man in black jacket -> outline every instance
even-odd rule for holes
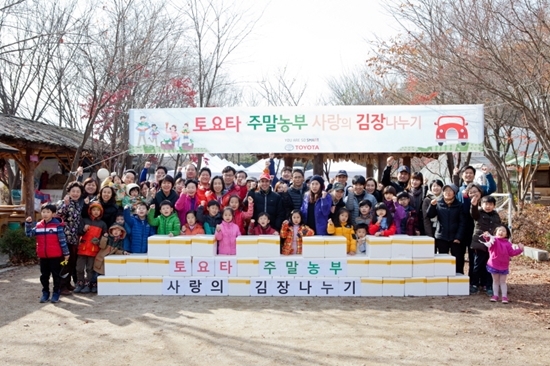
[[[259,189],[257,192],[251,191],[247,194],[254,198],[254,211],[253,218],[256,222],[259,214],[263,212],[268,213],[271,219],[270,224],[275,230],[280,231],[284,217],[284,211],[281,197],[276,193],[272,191],[270,184],[270,176],[264,172],[259,179]]]

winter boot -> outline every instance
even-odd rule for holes
[[[78,281],[77,284],[77,285],[73,291],[75,293],[81,293],[83,288],[84,288],[84,285],[82,281]]]
[[[42,297],[40,299],[40,303],[44,303],[48,301],[50,297],[50,292],[48,291],[44,291],[43,289],[42,293]]]
[[[87,282],[80,292],[84,294],[86,293],[90,293],[91,291],[89,282],[88,284]]]
[[[57,292],[53,292],[51,300],[51,303],[55,303],[59,302],[60,293],[59,291]]]

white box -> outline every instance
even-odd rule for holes
[[[412,236],[404,235],[395,235],[391,236],[392,244],[392,251],[391,258],[412,258],[413,252],[413,244]]]
[[[412,243],[413,251],[413,255],[412,253],[413,258],[434,258],[435,248],[434,238],[427,236],[416,236],[412,238],[413,244]]]
[[[211,277],[215,276],[215,257],[193,257],[192,262],[192,269],[193,267],[192,275],[195,277]]]
[[[367,278],[361,278],[361,291],[360,295],[366,297],[378,297],[383,295],[383,279],[380,277],[369,277]]]
[[[281,239],[279,235],[260,235],[258,238],[258,258],[273,257],[280,257]]]
[[[447,254],[437,254],[434,258],[434,276],[438,277],[445,276],[454,276],[456,273],[456,259],[454,256]]]
[[[228,280],[229,279],[221,277],[222,278],[205,278],[205,286],[206,296],[228,296],[229,291]]]
[[[148,256],[148,269],[146,275],[149,276],[168,276],[170,271],[170,261],[168,257],[160,258],[162,257],[154,257]],[[141,274],[144,275],[146,274]]]
[[[192,254],[192,236],[181,235],[183,236],[175,236],[170,239],[170,257],[175,257],[179,258],[184,257],[190,257]]]
[[[391,271],[391,258],[369,258],[369,277],[373,277],[377,278],[382,277],[390,277]]]
[[[273,277],[271,281],[267,282],[269,287],[268,292],[274,296],[278,296],[289,297],[295,296],[298,287],[298,283],[294,278],[290,277]]]
[[[163,277],[153,276],[141,276],[140,293],[142,295],[148,295],[155,296],[162,295]]]
[[[348,257],[342,257],[340,258],[327,258],[320,260],[321,266],[321,270],[319,275],[325,277],[347,277],[348,275],[347,269]]]
[[[234,256],[216,256],[215,259],[215,277],[234,277],[238,275],[237,268],[237,258]]]
[[[240,258],[248,258],[252,257],[253,258],[258,257],[258,236],[251,236],[243,235],[237,237],[236,242],[236,256]]]
[[[403,297],[405,292],[405,278],[383,278],[383,289],[382,296]]]
[[[357,277],[341,277],[337,280],[339,280],[339,291],[338,295],[342,297],[354,297],[361,296],[361,278]]]
[[[339,258],[346,257],[347,253],[347,241],[345,237],[341,236],[325,236],[325,255],[324,253],[325,258]],[[356,248],[356,253],[358,250]]]
[[[169,272],[168,276],[175,277],[187,277],[192,275],[192,264],[191,257],[183,257],[179,258],[173,257],[169,257]]]
[[[469,276],[461,274],[456,274],[456,276],[448,277],[448,295],[454,295],[461,296],[470,294],[469,289],[469,280],[470,282]]]
[[[367,236],[366,241],[366,256],[370,258],[391,258],[392,252],[392,239],[388,237],[384,237],[380,236],[379,237],[373,236]]]
[[[133,254],[126,257],[126,276],[144,276],[148,274],[148,256],[146,255]]]
[[[432,277],[430,278],[426,278],[426,296],[448,296],[448,277]]]
[[[119,277],[120,295],[141,295],[141,278],[138,276],[128,276],[124,277]]]
[[[275,288],[271,282],[274,280],[270,277],[257,277],[255,278],[251,278],[250,291],[250,296],[256,297],[261,296],[272,296],[272,293],[268,290]]]
[[[148,238],[148,250],[147,252],[148,256],[159,257],[170,257],[170,239],[172,238],[167,235],[153,235]]]
[[[180,277],[174,277],[168,276],[170,277],[156,277],[160,278],[162,283],[161,294],[165,296],[184,296],[185,290],[187,283],[187,279]]]
[[[214,235],[197,235],[192,237],[192,257],[214,257],[217,253],[217,242]]]
[[[259,260],[255,258],[237,258],[236,263],[237,261],[237,277],[259,277]],[[247,293],[249,294],[245,296],[249,296],[251,294]]]
[[[318,297],[339,297],[339,278],[335,277],[330,278],[328,277],[319,277],[311,280],[312,286],[313,294]]]
[[[347,275],[351,277],[369,277],[369,259],[362,256],[358,257],[348,257],[347,262]]]
[[[401,258],[392,258],[390,262],[390,277],[395,278],[408,278],[412,277],[412,258],[407,259]]]
[[[107,296],[120,295],[120,290],[119,277],[115,276],[98,276],[97,280],[98,282],[98,295]]]
[[[243,296],[250,297],[250,286],[251,282],[250,279],[244,278],[228,278],[228,296]]]
[[[434,277],[434,258],[413,258],[412,265],[412,277]]]
[[[305,258],[325,258],[325,240],[323,236],[309,236],[302,238],[302,256]]]
[[[405,296],[426,296],[427,285],[426,278],[424,277],[420,277],[418,278],[405,278]]]
[[[121,255],[109,255],[104,258],[104,268],[106,276],[127,276],[126,265],[126,257],[129,256]]]

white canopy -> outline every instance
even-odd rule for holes
[[[335,177],[339,170],[345,170],[347,173],[349,181],[356,175],[361,175],[366,177],[366,167],[348,160],[349,161],[335,161],[331,160],[329,170],[330,168],[329,174],[330,178]],[[306,177],[313,175],[313,168],[305,172]]]

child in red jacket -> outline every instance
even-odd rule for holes
[[[258,215],[258,222],[259,223],[255,224],[255,220],[251,219],[248,231],[248,235],[280,235],[277,231],[270,226],[270,217],[268,213],[263,212]]]
[[[254,202],[252,197],[250,195],[247,199],[248,203],[246,211],[243,211],[240,197],[237,195],[232,195],[229,200],[229,207],[233,210],[234,214],[234,222],[239,228],[242,236],[246,234],[245,227],[245,223],[251,219],[253,215]]]
[[[375,215],[369,227],[369,234],[377,236],[389,236],[394,235],[396,231],[396,227],[391,214],[384,203],[378,203],[375,207]]]

